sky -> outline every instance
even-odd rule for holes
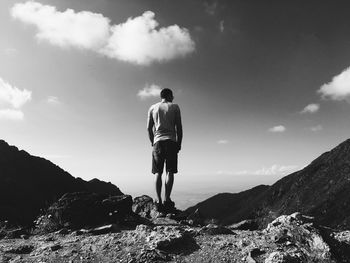
[[[339,1],[259,0],[220,0],[216,1],[194,0],[112,0],[49,0],[24,1],[2,0],[0,6],[0,138],[30,153],[50,160],[73,175],[87,180],[97,178],[115,183],[124,192],[134,195],[153,194],[151,167],[151,147],[146,130],[147,109],[159,100],[160,88],[171,88],[181,109],[184,133],[183,143],[179,158],[179,174],[175,177],[174,198],[182,208],[219,192],[237,192],[259,184],[271,184],[280,178],[307,165],[314,159],[350,137],[350,31],[349,2]]]

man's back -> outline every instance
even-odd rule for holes
[[[158,141],[171,139],[173,141],[177,141],[176,134],[176,126],[181,120],[180,114],[180,110],[178,105],[171,102],[163,101],[151,106],[149,111],[148,118],[152,118],[154,123],[154,144]]]

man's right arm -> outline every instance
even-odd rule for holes
[[[148,112],[147,125],[148,134],[149,138],[150,141],[152,146],[153,146],[154,140],[154,136],[153,129],[154,123],[152,115],[152,108],[150,108]]]
[[[183,135],[182,124],[180,108],[178,106],[178,109],[176,115],[175,121],[177,137],[178,147],[178,151],[182,150],[181,149]]]

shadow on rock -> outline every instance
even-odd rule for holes
[[[330,248],[332,255],[337,262],[350,262],[350,231],[334,232],[334,230],[329,228],[323,227],[319,227],[319,229],[320,233],[325,241],[326,241]]]

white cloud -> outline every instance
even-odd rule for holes
[[[38,31],[36,36],[39,40],[43,40],[60,47],[73,47],[91,50],[108,57],[140,65],[148,65],[154,62],[159,62],[168,61],[179,57],[183,57],[195,50],[195,44],[186,28],[181,28],[177,25],[173,25],[166,27],[157,28],[160,24],[154,19],[155,15],[152,11],[146,11],[140,16],[134,18],[130,18],[124,23],[116,25],[111,25],[109,18],[105,17],[101,14],[94,13],[87,11],[76,12],[72,9],[68,9],[63,12],[58,11],[54,6],[45,5],[32,1],[16,4],[11,8],[11,13],[13,17],[25,23],[35,25]]]
[[[155,14],[151,11],[147,11],[141,16],[134,18],[130,18],[123,24],[116,25],[111,28],[112,34],[108,42],[107,46],[102,49],[102,53],[110,57],[142,65],[147,65],[155,61],[159,62],[166,61],[179,57],[182,57],[194,51],[195,45],[191,38],[187,29],[181,28],[177,25],[173,25],[165,28],[156,29],[159,24],[154,18]]]
[[[218,140],[217,143],[220,144],[228,144],[229,142],[229,141],[225,139],[220,139],[222,140]]]
[[[0,120],[16,120],[14,121],[23,120],[24,118],[24,114],[21,110],[15,109],[1,109],[0,112]]]
[[[286,127],[282,125],[277,125],[279,126],[275,126],[269,129],[268,131],[270,132],[277,133],[281,133],[286,131]]]
[[[56,105],[61,104],[61,102],[58,97],[54,96],[48,96],[47,100],[47,104],[48,103],[52,105]]]
[[[162,88],[159,86],[155,84],[148,85],[148,84],[141,90],[139,90],[137,95],[142,99],[146,99],[152,97],[160,97],[160,93]]]
[[[346,100],[350,103],[350,68],[347,68],[341,73],[333,78],[331,82],[328,83],[321,86],[321,87],[318,91],[322,96],[324,98],[329,98],[333,100]]]
[[[24,120],[24,114],[20,108],[29,101],[31,100],[31,91],[25,90],[27,89],[21,90],[11,85],[5,81],[0,77],[0,107],[1,105],[0,114],[0,120]]]
[[[21,90],[16,87],[11,86],[11,85],[0,78],[0,104],[4,104],[8,106],[9,105],[16,109],[20,108],[21,107],[26,103],[31,100],[31,91],[25,90],[27,89]]]
[[[320,131],[324,128],[320,125],[316,125],[318,126],[314,126],[310,128],[311,131],[316,132]]]
[[[248,170],[243,170],[234,172],[230,171],[218,171],[217,174],[224,175],[286,175],[296,171],[300,169],[300,166],[294,165],[283,165],[273,164],[272,166],[268,167],[263,167],[260,169],[254,171]]]
[[[279,165],[275,164],[270,167],[264,167],[252,173],[255,175],[284,175],[288,174],[297,170],[298,166],[294,165]]]
[[[304,107],[304,108],[300,113],[304,114],[305,113],[315,113],[319,111],[320,107],[320,105],[318,104],[311,103],[313,104],[310,104]]]
[[[95,50],[106,44],[110,31],[109,19],[100,14],[93,13],[88,11],[76,12],[71,9],[59,13],[54,6],[44,5],[40,3],[32,1],[29,1],[24,3],[18,3],[13,6],[11,10],[11,15],[15,18],[25,23],[35,25],[38,31],[36,37],[40,40],[44,40],[54,45],[62,47],[77,47],[79,48]]]

